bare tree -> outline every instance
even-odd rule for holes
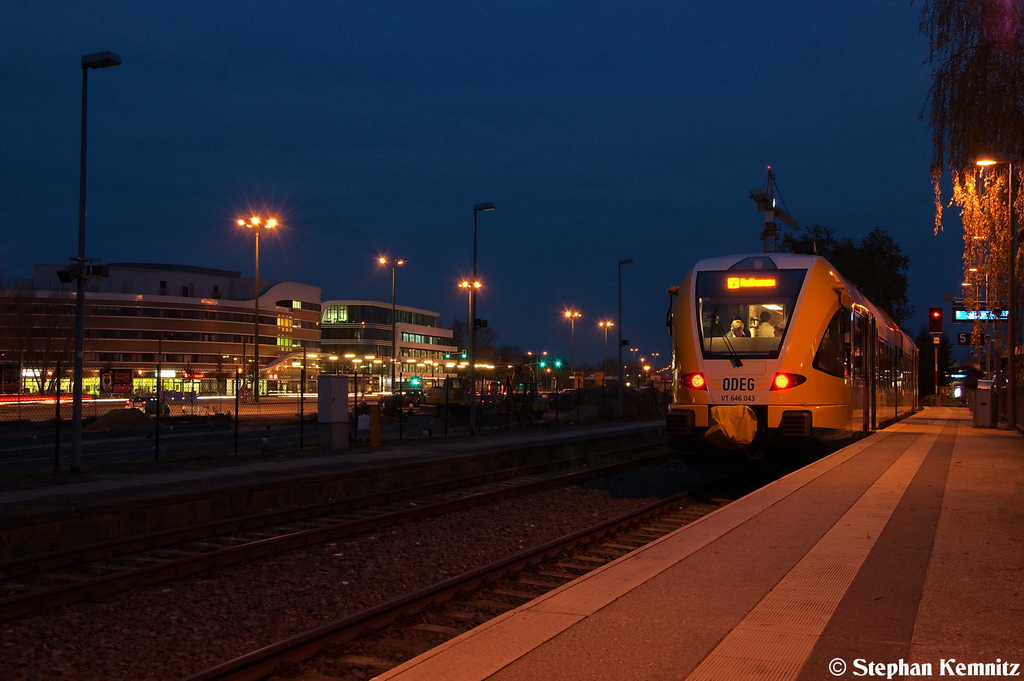
[[[73,358],[74,328],[74,310],[68,295],[58,292],[50,292],[46,297],[38,297],[36,292],[7,287],[0,292],[0,348],[5,356],[25,370],[30,378],[30,384],[35,392],[45,393],[54,391],[58,378],[56,370],[57,362],[62,362],[62,372],[69,367]]]

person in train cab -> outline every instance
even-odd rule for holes
[[[735,319],[731,324],[730,330],[727,335],[731,337],[748,337],[744,324],[740,319]]]
[[[761,322],[756,331],[756,337],[775,337],[775,328],[771,323],[771,313],[766,310],[761,312],[760,317]]]

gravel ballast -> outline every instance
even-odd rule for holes
[[[99,602],[77,604],[42,615],[0,623],[0,678],[11,681],[145,679],[179,679],[249,652],[500,559],[508,555],[646,505],[670,491],[651,487],[669,481],[676,492],[701,481],[680,463],[672,462],[603,481],[538,493],[393,527],[383,531],[285,553],[253,562],[103,598]]]

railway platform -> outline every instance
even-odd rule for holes
[[[967,410],[932,407],[774,482],[748,496],[517,609],[492,620],[378,677],[381,681],[572,680],[794,680],[1024,676],[1024,439],[1007,431],[974,428]]]

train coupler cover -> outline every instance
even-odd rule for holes
[[[710,425],[705,434],[705,438],[709,444],[717,448],[746,451],[756,436],[758,428],[757,417],[755,413],[748,405],[727,405],[710,407]]]

